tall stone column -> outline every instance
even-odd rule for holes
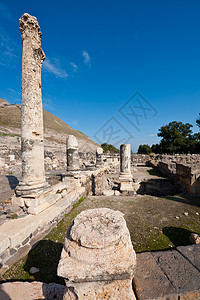
[[[100,147],[96,149],[96,167],[101,167],[103,164],[103,149]]]
[[[75,172],[80,171],[79,160],[78,146],[78,142],[74,135],[69,135],[67,139],[67,171],[70,172]]]
[[[134,276],[136,267],[136,255],[132,245],[130,235],[124,219],[122,213],[106,208],[99,208],[86,210],[80,213],[74,220],[67,233],[57,271],[59,277],[63,277],[67,286],[75,293],[78,299],[96,300],[101,299],[135,300],[132,285],[132,280]]]
[[[120,174],[119,178],[120,182],[120,189],[122,192],[126,192],[133,191],[133,181],[131,171],[131,145],[129,144],[123,144],[121,145],[120,146]]]
[[[45,180],[44,159],[43,125],[43,113],[41,89],[41,71],[42,65],[45,59],[45,55],[41,47],[41,34],[40,27],[36,18],[26,13],[19,19],[19,27],[21,32],[23,48],[22,55],[22,73],[21,96],[21,140],[22,162],[22,180],[16,190],[17,195],[35,195],[44,190],[48,185]]]

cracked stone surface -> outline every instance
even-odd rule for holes
[[[200,274],[195,267],[186,260],[179,252],[175,250],[171,250],[171,251],[156,252],[152,254],[158,265],[165,274],[176,289],[177,293],[182,293],[186,292],[200,289]]]

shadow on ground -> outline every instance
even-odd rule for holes
[[[162,178],[166,178],[166,176],[165,176],[155,168],[151,168],[148,170],[146,171],[150,174],[148,175],[157,176]]]
[[[137,189],[137,194],[145,195],[158,196],[158,197],[161,196],[174,195],[176,192],[175,188],[169,179],[163,178],[155,178],[151,179],[140,182],[140,186],[138,190]]]
[[[167,236],[172,243],[173,243],[175,247],[181,246],[185,246],[189,244],[189,239],[190,235],[192,232],[186,229],[182,228],[169,226],[170,227],[164,227],[162,231],[163,231],[163,234]]]
[[[1,286],[0,287],[0,299],[5,300],[11,300],[10,296],[4,291],[3,290]]]
[[[10,175],[6,175],[7,179],[8,179],[8,183],[9,183],[11,189],[14,190],[19,183],[19,181],[16,176]]]
[[[181,194],[179,195],[175,195],[171,196],[169,195],[165,197],[166,199],[182,203],[187,204],[198,207],[200,207],[200,196],[195,196],[187,194]]]
[[[38,281],[47,282],[45,283],[52,282],[62,284],[64,285],[64,280],[61,278],[57,276],[57,268],[60,258],[63,245],[62,243],[56,243],[50,240],[42,240],[32,249],[31,249],[29,253],[26,261],[23,267],[23,269],[27,272],[29,272],[31,267],[35,267],[41,270],[37,273],[36,273],[31,276],[31,279]]]

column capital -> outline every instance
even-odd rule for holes
[[[42,35],[39,24],[38,23],[37,18],[28,14],[29,13],[24,13],[19,20],[19,27],[21,32],[22,38],[22,40],[29,37],[29,38],[34,37],[41,45],[41,35]]]

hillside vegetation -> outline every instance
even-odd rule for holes
[[[97,145],[96,143],[92,141],[89,137],[80,131],[74,129],[67,124],[59,118],[56,116],[45,110],[43,110],[43,114],[45,134],[49,135],[50,132],[51,134],[51,140],[59,141],[58,140],[59,136],[63,136],[65,140],[67,134],[68,135],[73,135],[77,137],[78,139],[87,141],[92,144]],[[0,99],[0,122],[1,130],[2,132],[2,128],[9,129],[13,132],[19,131],[21,127],[21,109],[19,105],[11,105],[6,101],[2,99]]]

